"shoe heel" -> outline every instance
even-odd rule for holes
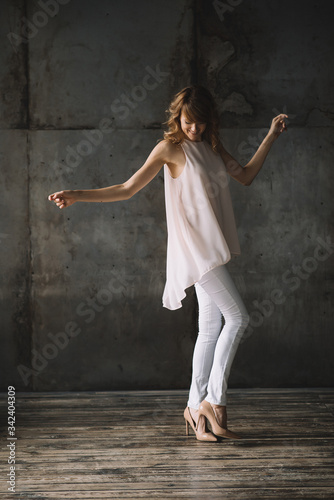
[[[195,433],[196,437],[199,441],[208,441],[215,442],[218,440],[217,439],[212,433],[208,431],[200,434],[197,429],[195,422],[192,417],[188,407],[184,410],[184,417],[186,424],[186,435],[189,436],[189,424]]]
[[[199,412],[199,416],[202,415],[206,417],[210,424],[213,434],[219,437],[234,439],[240,439],[240,436],[227,429],[220,427],[217,420],[216,415],[213,408],[210,403],[205,400],[203,400],[200,406]]]

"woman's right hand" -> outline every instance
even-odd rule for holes
[[[76,192],[71,190],[65,190],[63,191],[56,192],[48,196],[49,201],[54,201],[54,203],[61,209],[67,207],[68,207],[78,201],[76,194]]]

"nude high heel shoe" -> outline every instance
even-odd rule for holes
[[[189,407],[187,407],[184,411],[184,416],[186,423],[186,434],[188,437],[189,433],[189,424],[190,424],[195,433],[197,440],[201,441],[216,442],[217,442],[217,438],[210,432],[200,433],[197,431],[197,427],[190,413]]]
[[[210,423],[213,434],[219,437],[234,439],[241,439],[241,437],[229,430],[224,428],[219,425],[213,408],[210,403],[205,400],[203,400],[200,406],[198,416],[204,415]]]

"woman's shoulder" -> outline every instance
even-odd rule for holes
[[[168,139],[163,139],[158,142],[158,145],[163,149],[161,150],[170,151],[179,151],[181,148],[180,144],[177,144],[173,142]]]
[[[166,160],[166,161],[171,160],[176,157],[180,155],[180,152],[182,155],[182,149],[181,145],[174,143],[167,139],[161,139],[163,140],[159,141],[156,147],[156,148],[162,156],[163,155]]]

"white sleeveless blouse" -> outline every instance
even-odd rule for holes
[[[182,307],[181,301],[186,297],[185,289],[197,282],[205,273],[218,266],[226,263],[230,260],[232,255],[240,255],[240,248],[228,183],[230,178],[221,156],[213,151],[209,143],[204,140],[200,142],[185,140],[181,145],[186,157],[185,167],[180,175],[176,178],[172,178],[165,163],[164,168],[164,179],[166,214],[168,238],[167,245],[166,282],[162,300],[164,307],[173,310]]]

